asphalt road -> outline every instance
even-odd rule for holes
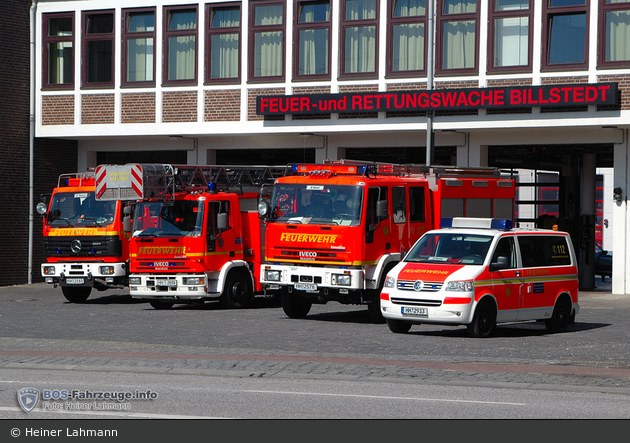
[[[60,291],[43,284],[0,287],[0,418],[19,418],[25,416],[16,401],[16,391],[31,382],[38,390],[77,385],[78,389],[152,389],[161,395],[158,402],[131,402],[137,418],[340,418],[367,419],[380,418],[630,418],[630,296],[610,294],[608,285],[598,282],[598,290],[580,294],[581,311],[567,333],[549,334],[543,324],[534,322],[500,325],[494,338],[470,339],[464,327],[414,326],[409,334],[392,334],[386,325],[371,324],[365,307],[331,303],[315,307],[304,320],[288,319],[280,307],[268,299],[258,299],[252,308],[241,310],[221,309],[217,302],[196,306],[176,305],[174,309],[158,311],[120,291],[94,293],[85,304],[67,304]],[[117,412],[96,417],[134,418],[133,414]],[[54,411],[42,411],[39,404],[38,419],[56,415]],[[199,408],[199,404],[219,404],[215,409]],[[94,418],[93,414],[79,413],[76,418]],[[73,417],[70,410],[56,416]]]

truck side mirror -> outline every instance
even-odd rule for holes
[[[388,218],[388,209],[387,200],[379,200],[377,203],[376,209],[376,213],[377,217],[379,220],[383,220]]]
[[[491,264],[489,268],[490,271],[495,271],[503,269],[506,269],[508,266],[508,258],[504,256],[499,256],[498,258],[497,256],[497,261]]]
[[[131,213],[132,211],[131,206],[127,205],[123,207],[123,215],[124,213],[123,222],[123,230],[127,233],[131,232]]]
[[[226,213],[219,213],[217,216],[217,231],[220,233],[227,230],[228,228],[228,214]]]

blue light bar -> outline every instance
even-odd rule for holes
[[[442,218],[440,222],[440,228],[475,228],[496,229],[506,231],[513,229],[513,224],[512,220],[508,219],[478,218],[456,217],[454,218]]]

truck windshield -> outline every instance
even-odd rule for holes
[[[310,224],[325,224],[351,226],[360,226],[363,190],[360,186],[337,185],[291,184],[283,183],[274,186],[271,203],[273,207],[270,222]]]
[[[116,212],[116,201],[96,201],[94,191],[90,192],[66,192],[56,193],[53,197],[49,207],[47,218],[47,223],[53,227],[107,226],[113,222]]]
[[[423,236],[412,248],[406,256],[404,262],[447,263],[453,264],[482,265],[484,262],[494,236],[472,234],[452,233],[428,233]]]
[[[198,237],[202,235],[204,202],[198,201],[153,202],[143,202],[138,203],[135,211],[135,215],[133,223],[133,237],[168,237],[181,236]]]

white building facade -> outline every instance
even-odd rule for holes
[[[556,208],[548,211],[571,224],[571,229],[593,241],[593,226],[579,227],[583,216],[607,220],[598,240],[614,252],[612,293],[630,294],[630,283],[626,277],[630,254],[627,196],[630,185],[630,0],[432,0],[271,0],[215,1],[150,0],[40,0],[33,3],[35,136],[79,141],[78,171],[100,164],[131,161],[200,164],[285,164],[289,162],[349,158],[382,161],[488,166],[556,174]],[[337,108],[290,107],[291,99],[311,96],[330,104],[336,100],[360,97],[364,106],[351,112]],[[519,212],[525,224],[540,216],[543,185],[534,177],[531,196],[523,199],[536,208],[526,217],[525,203]],[[457,94],[449,107],[430,92]],[[407,92],[416,99],[398,107],[392,103]],[[277,97],[278,106],[265,108],[259,97]],[[585,290],[593,285],[592,270],[581,277]],[[598,199],[597,175],[604,175],[603,195]],[[503,91],[491,106],[482,97]],[[510,91],[517,91],[520,102],[506,100]],[[621,198],[613,199],[613,188],[621,189]],[[591,262],[585,257],[584,269],[590,270]],[[602,100],[602,91],[612,93]],[[596,98],[588,91],[600,91]]]

